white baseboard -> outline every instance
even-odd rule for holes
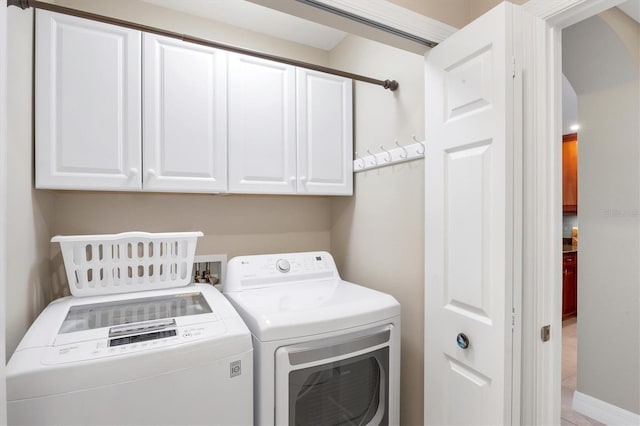
[[[640,415],[595,398],[586,394],[575,391],[573,398],[572,408],[576,411],[593,419],[610,426],[635,425],[640,425]]]

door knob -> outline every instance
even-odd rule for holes
[[[469,347],[470,342],[468,337],[463,333],[459,333],[456,338],[457,344],[460,348],[465,349]]]

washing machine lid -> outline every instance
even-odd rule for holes
[[[400,305],[392,296],[339,279],[294,282],[265,288],[259,288],[226,294],[255,337],[262,341],[268,341],[307,336],[341,330],[368,324],[392,318],[400,315]]]
[[[56,300],[47,306],[32,325],[17,348],[18,352],[29,348],[60,347],[71,345],[83,345],[89,342],[103,342],[99,345],[107,347],[133,344],[147,340],[166,339],[174,337],[181,328],[202,324],[206,331],[201,338],[223,338],[227,334],[233,334],[240,330],[231,330],[226,320],[238,315],[226,299],[213,286],[194,284],[185,287],[114,295],[106,295],[87,297],[67,297]],[[86,358],[101,358],[101,354],[91,352]]]

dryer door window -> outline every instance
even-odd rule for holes
[[[388,385],[389,347],[384,347],[375,351],[329,363],[291,371],[289,375],[289,425],[388,425],[387,409],[388,405]]]

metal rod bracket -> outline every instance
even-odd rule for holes
[[[388,79],[384,81],[384,88],[393,91],[397,90],[399,86],[399,83],[395,80],[390,80]]]
[[[30,7],[29,2],[28,0],[7,0],[7,7],[12,6],[16,6],[22,9],[23,10],[27,9]]]

